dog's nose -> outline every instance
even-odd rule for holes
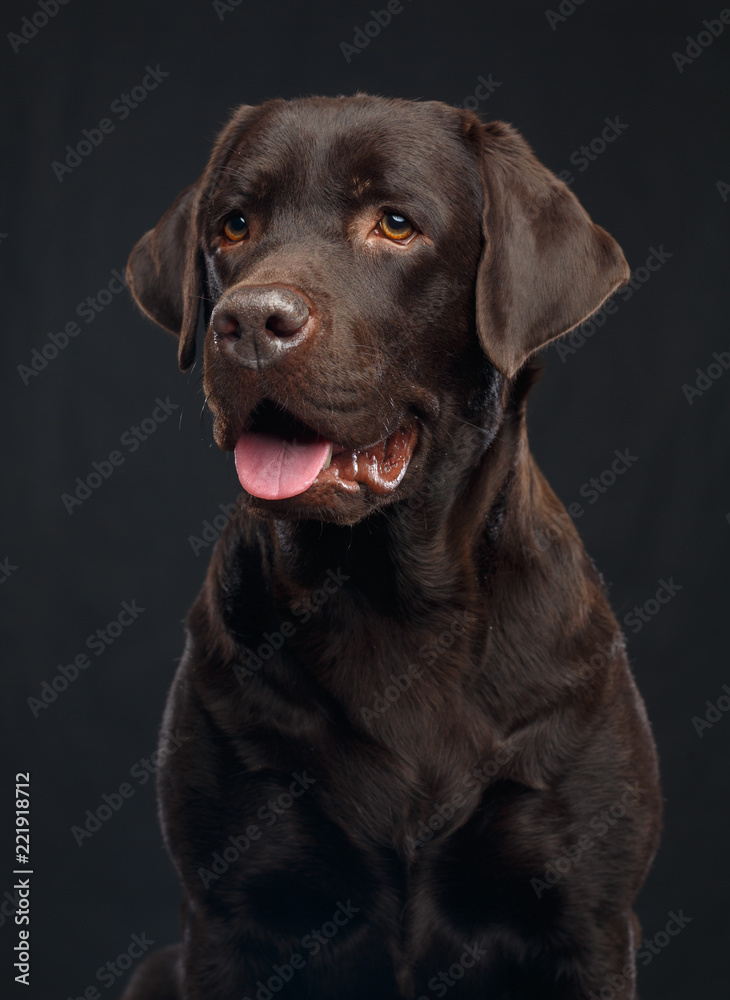
[[[311,332],[311,324],[305,329],[310,313],[309,306],[302,296],[292,289],[275,286],[246,286],[229,291],[217,304],[212,314],[211,325],[217,346],[238,363],[247,367],[262,368],[276,362],[288,351],[302,343]]]

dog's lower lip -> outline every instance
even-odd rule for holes
[[[409,420],[393,433],[373,444],[361,449],[350,449],[334,445],[331,463],[328,468],[321,471],[315,482],[322,484],[331,484],[352,492],[358,491],[361,485],[367,485],[370,491],[378,495],[386,495],[393,492],[401,482],[409,465],[417,439],[417,426],[415,420]]]

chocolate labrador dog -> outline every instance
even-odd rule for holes
[[[205,314],[204,389],[218,445],[233,454],[243,496],[214,553],[205,584],[188,617],[187,646],[169,698],[162,733],[180,730],[181,747],[159,767],[159,798],[166,842],[183,886],[182,943],[155,953],[129,983],[127,1000],[483,998],[553,1000],[636,995],[634,956],[640,929],[631,907],[657,846],[660,796],[653,739],[602,584],[569,518],[529,455],[524,402],[535,375],[534,352],[587,317],[630,276],[622,251],[510,126],[435,102],[414,102],[361,95],[241,106],[219,136],[205,171],[132,250],[127,273],[133,297],[150,318],[179,337],[179,366],[191,366],[200,309]]]

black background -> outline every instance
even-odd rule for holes
[[[730,499],[725,452],[730,376],[724,373],[690,404],[682,390],[730,346],[727,319],[727,204],[716,182],[730,182],[725,103],[730,26],[680,72],[671,56],[721,13],[720,2],[668,4],[586,0],[551,28],[542,2],[473,5],[413,0],[349,64],[339,47],[370,19],[370,4],[244,2],[220,16],[211,2],[95,4],[71,0],[16,53],[4,37],[3,143],[9,153],[2,193],[0,256],[5,284],[2,386],[6,450],[0,559],[15,567],[0,588],[7,624],[3,663],[0,894],[13,886],[12,802],[15,771],[32,772],[32,985],[30,990],[13,982],[11,950],[17,939],[11,916],[0,925],[0,977],[3,995],[74,999],[95,983],[103,997],[117,997],[126,976],[108,990],[96,980],[96,969],[125,951],[134,932],[163,943],[177,939],[178,888],[157,828],[153,789],[130,778],[130,768],[153,752],[164,700],[182,645],[181,620],[203,577],[209,549],[195,555],[189,542],[239,491],[231,457],[216,450],[201,411],[200,370],[178,373],[173,339],[141,318],[124,290],[88,324],[75,311],[124,267],[129,249],[203,167],[214,136],[234,106],[278,96],[364,92],[465,103],[489,74],[500,84],[478,107],[483,116],[514,122],[549,168],[574,172],[573,188],[592,216],[619,240],[633,269],[641,268],[653,247],[672,255],[572,354],[547,349],[545,377],[532,395],[529,424],[533,451],[561,500],[585,507],[577,526],[606,580],[619,620],[654,596],[662,578],[682,587],[636,634],[628,628],[629,652],[659,745],[666,802],[664,842],[637,905],[647,938],[663,930],[672,909],[693,918],[639,973],[644,1000],[726,997],[728,761],[730,721],[724,716],[699,736],[693,723],[730,681],[725,633]],[[51,704],[33,716],[27,701],[66,664],[132,599],[145,612]],[[80,848],[70,829],[127,780],[136,791]],[[60,498],[117,448],[126,461],[70,515]],[[50,167],[106,116],[115,130],[60,182]],[[79,321],[80,333],[25,385],[18,368],[71,320]],[[149,63],[169,74],[123,122],[109,110],[114,100],[141,82]],[[119,441],[167,396],[179,407],[133,455]],[[618,448],[638,458],[594,504],[580,497],[580,486],[609,467]],[[581,172],[569,158],[616,117],[627,127]],[[3,6],[3,36],[40,9],[30,0]]]

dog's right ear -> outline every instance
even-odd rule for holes
[[[181,192],[153,229],[144,234],[134,247],[129,258],[126,271],[127,282],[133,297],[144,313],[155,322],[180,338],[178,356],[180,368],[184,371],[193,362],[200,297],[202,293],[202,264],[197,244],[197,206],[201,179]]]
[[[195,341],[200,303],[205,296],[203,255],[199,243],[199,219],[201,204],[215,187],[243,131],[254,119],[258,109],[248,105],[241,105],[219,135],[204,173],[196,182],[181,192],[154,228],[146,233],[133,248],[126,269],[127,283],[133,297],[144,313],[156,323],[179,337],[178,359],[181,370],[189,368],[195,358]]]

